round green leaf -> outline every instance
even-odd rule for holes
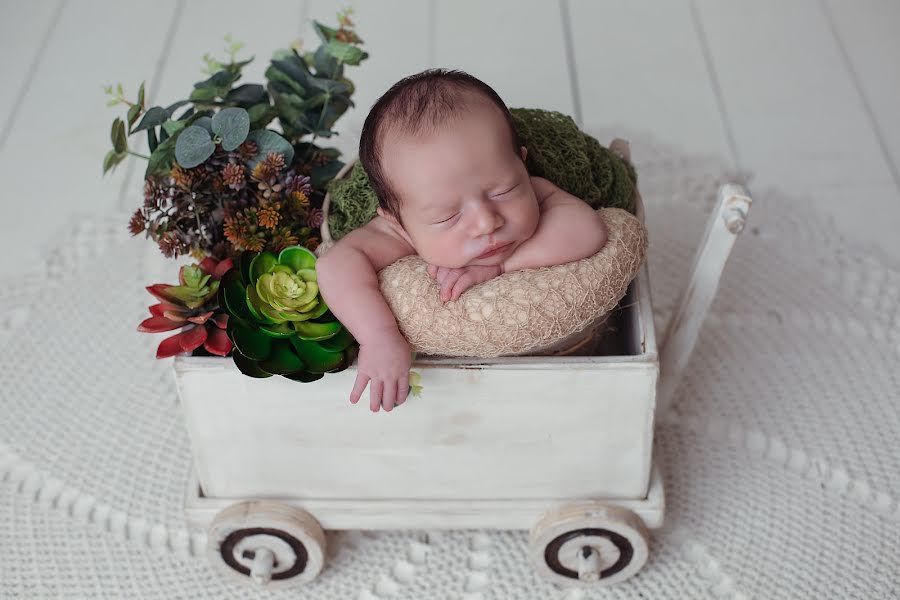
[[[248,135],[247,140],[252,141],[258,145],[258,153],[251,160],[249,165],[252,169],[256,163],[263,159],[270,153],[276,153],[284,155],[285,165],[288,166],[292,164],[294,155],[294,149],[288,141],[273,131],[263,129],[254,131]]]
[[[211,156],[215,149],[215,145],[211,139],[209,133],[204,128],[194,125],[184,129],[178,137],[176,143],[175,153],[176,159],[180,166],[184,168],[193,168],[203,163]]]
[[[290,267],[294,273],[304,269],[315,269],[316,257],[314,253],[308,249],[302,246],[292,246],[283,249],[278,256],[278,263]]]
[[[213,132],[221,137],[223,149],[230,151],[234,150],[246,139],[249,132],[250,124],[250,120],[248,112],[242,108],[233,107],[223,109],[212,118],[211,125]]]

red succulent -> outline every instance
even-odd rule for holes
[[[232,343],[225,332],[229,315],[218,305],[217,294],[222,276],[234,266],[231,258],[219,261],[208,256],[197,265],[182,266],[179,272],[179,286],[159,283],[145,288],[161,302],[148,307],[152,316],[144,320],[137,328],[141,332],[157,333],[182,328],[181,332],[165,339],[159,344],[156,357],[160,360],[182,352],[192,352],[202,345],[211,354],[226,356],[232,351]]]

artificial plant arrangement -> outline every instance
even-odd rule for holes
[[[344,75],[345,65],[355,66],[367,58],[346,9],[338,14],[338,29],[313,22],[321,44],[315,51],[301,54],[298,48],[276,51],[265,74],[266,84],[237,83],[250,60],[235,60],[242,46],[227,35],[229,62],[220,62],[205,54],[208,78],[195,84],[189,97],[166,106],[147,107],[143,82],[133,103],[124,97],[122,85],[106,87],[109,106],[126,105],[126,117],[114,119],[111,131],[112,148],[103,160],[104,175],[130,155],[146,159],[143,204],[133,214],[127,227],[133,236],[145,233],[168,259],[188,254],[200,263],[180,267],[179,285],[153,284],[146,289],[159,300],[137,330],[151,332],[182,330],[159,343],[157,359],[188,351],[196,355],[232,356],[237,367],[249,377],[269,377],[276,374],[304,382],[322,378],[324,373],[342,370],[351,364],[359,344],[328,309],[316,285],[315,250],[321,239],[322,207],[327,185],[343,167],[338,149],[316,145],[316,139],[332,137],[334,122],[352,106],[353,83]],[[149,155],[129,148],[129,136],[146,136]]]

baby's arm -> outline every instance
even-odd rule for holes
[[[597,212],[584,201],[566,192],[547,180],[539,177],[532,177],[532,184],[538,198],[542,198],[539,224],[534,234],[517,248],[503,263],[503,272],[563,264],[590,256],[600,251],[608,240],[608,233],[604,222]]]
[[[408,376],[411,360],[409,344],[399,331],[395,318],[380,290],[377,273],[382,268],[407,255],[414,254],[414,249],[397,235],[390,233],[380,221],[380,216],[366,225],[349,233],[317,260],[317,279],[321,294],[331,311],[359,342],[358,373],[350,399],[355,405],[369,382],[370,408],[374,412],[383,404],[387,412],[406,399],[408,388]]]

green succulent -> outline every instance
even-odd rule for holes
[[[307,382],[322,378],[326,372],[340,371],[350,365],[358,350],[358,345],[352,335],[331,313],[319,292],[315,270],[316,256],[303,246],[290,246],[276,255],[271,252],[245,252],[240,255],[239,264],[225,274],[220,289],[220,303],[230,315],[227,333],[234,345],[233,361],[244,374],[254,377],[284,376],[295,380]]]

